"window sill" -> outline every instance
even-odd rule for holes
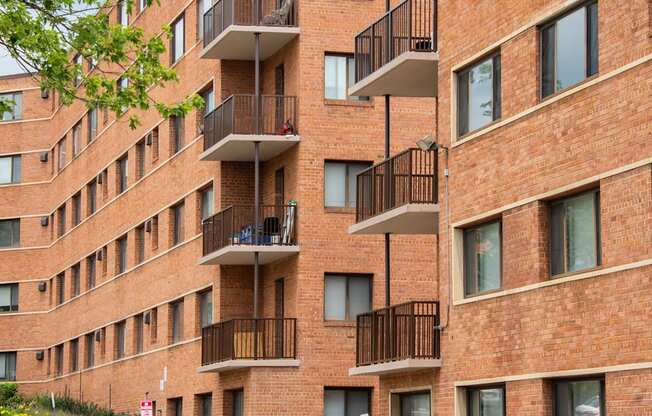
[[[566,87],[562,89],[558,90],[553,93],[549,95],[544,97],[540,95],[540,103],[547,102],[545,101],[553,99],[556,97],[574,89],[579,87],[596,79],[599,78],[599,73],[590,76],[572,85]]]
[[[365,100],[354,100],[346,99],[342,100],[336,99],[328,99],[324,98],[324,105],[329,106],[353,107],[374,107],[373,99]]]
[[[324,326],[327,327],[337,327],[350,328],[354,328],[356,327],[356,323],[355,321],[347,320],[341,321],[329,320],[325,320],[324,322]]]
[[[325,213],[334,214],[347,214],[352,215],[350,214],[355,214],[355,208],[345,207],[325,207],[324,209]]]

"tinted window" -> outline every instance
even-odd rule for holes
[[[469,228],[464,230],[464,269],[465,295],[472,295],[500,288],[501,286],[501,229],[500,222],[493,222]]]

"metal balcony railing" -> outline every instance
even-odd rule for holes
[[[212,146],[231,134],[251,134],[278,135],[297,134],[297,118],[296,97],[292,96],[262,95],[260,99],[258,112],[256,109],[256,100],[255,95],[232,95],[225,100],[216,108],[204,117],[204,150],[208,150]]]
[[[355,37],[355,79],[357,83],[400,55],[408,51],[432,52],[437,50],[437,9],[436,0],[406,0],[387,12],[379,19]]]
[[[435,204],[438,200],[438,185],[437,181],[438,163],[436,150],[422,150],[413,148],[404,151],[359,173],[357,177],[356,222],[360,222],[387,211],[400,206],[413,203],[420,204]]]
[[[214,324],[202,329],[202,366],[229,360],[248,359],[258,360],[269,359],[296,359],[296,318],[265,318],[255,319],[233,319]]]
[[[296,245],[296,205],[264,205],[260,207],[258,228],[256,232],[255,221],[255,206],[241,205],[232,205],[203,221],[203,256],[219,250],[224,247],[232,245]]]
[[[356,337],[356,366],[361,366],[407,359],[440,359],[440,331],[438,327],[440,322],[439,307],[439,301],[414,301],[377,310],[357,316]]]
[[[219,0],[203,16],[204,21],[203,32],[203,45],[205,47],[222,33],[225,29],[231,25],[256,26],[297,26],[298,18],[296,0]]]

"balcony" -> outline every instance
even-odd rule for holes
[[[358,174],[357,179],[356,223],[350,226],[348,232],[352,234],[436,234],[438,230],[439,213],[437,176],[438,166],[436,150],[424,151],[413,147]]]
[[[263,367],[298,367],[300,362],[296,358],[296,319],[284,318],[264,318],[260,319],[234,319],[221,322],[202,329],[202,364],[197,372],[220,372],[244,368]]]
[[[435,97],[437,93],[438,54],[437,49],[437,6],[434,0],[405,0],[355,37],[355,83],[349,90],[349,95],[366,96],[378,96],[387,95],[413,97]]]
[[[256,231],[254,206],[234,205],[219,212],[203,222],[203,256],[199,259],[199,264],[208,265],[253,265],[255,253],[259,252],[259,264],[267,264],[296,254],[300,251],[296,239],[296,213],[297,207],[293,205],[262,205],[259,214],[259,225]]]
[[[200,57],[210,59],[255,60],[255,40],[254,33],[260,33],[260,42],[261,60],[265,60],[274,54],[299,35],[297,6],[295,0],[219,0],[204,14],[203,49]]]
[[[266,161],[282,153],[299,142],[297,123],[297,112],[296,97],[268,95],[262,96],[257,107],[255,95],[232,95],[204,118],[204,151],[200,156],[200,160],[220,161],[253,161],[255,157],[254,142],[260,142],[260,161]]]
[[[380,375],[414,371],[437,368],[441,367],[440,350],[440,331],[438,327],[440,322],[439,307],[439,301],[414,301],[362,314],[357,316],[356,337],[356,367],[349,369],[349,375]]]

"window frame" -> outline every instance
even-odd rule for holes
[[[212,289],[208,289],[198,293],[199,320],[198,318],[200,333],[203,328],[210,327],[213,323],[213,293]],[[208,311],[208,318],[209,322],[204,322],[204,308],[205,304],[207,308],[210,304],[210,308]]]
[[[126,320],[123,320],[116,323],[114,327],[115,349],[115,359],[118,360],[126,357]]]
[[[81,191],[76,193],[76,194],[72,196],[71,200],[72,220],[72,228],[80,224],[82,220],[82,214]]]
[[[472,398],[470,392],[475,391],[497,389],[502,389],[503,405],[503,416],[507,416],[507,408],[506,404],[507,400],[507,393],[506,384],[502,383],[497,384],[493,384],[477,385],[469,386],[465,387],[465,394],[466,416],[471,416],[471,402]]]
[[[176,246],[184,242],[185,238],[185,201],[182,201],[171,207],[172,215],[172,247]]]
[[[324,274],[323,287],[324,293],[323,300],[323,320],[326,322],[350,322],[355,321],[356,317],[350,317],[350,304],[349,283],[349,279],[359,277],[367,278],[369,285],[369,309],[367,312],[373,311],[373,290],[374,276],[373,274],[357,273],[333,273],[329,272]],[[342,277],[346,279],[345,311],[345,319],[331,319],[327,318],[326,313],[327,298],[326,297],[326,282],[329,277],[331,278]]]
[[[70,268],[71,272],[71,298],[78,297],[81,293],[81,267],[80,263],[77,263]]]
[[[170,59],[171,65],[173,65],[180,61],[183,57],[185,53],[185,43],[186,37],[185,28],[185,12],[183,12],[177,16],[171,24],[170,51]],[[182,36],[181,44],[182,48],[179,52],[176,47],[177,36],[176,29],[178,24],[182,24],[182,28],[181,32]]]
[[[85,344],[84,363],[85,368],[90,368],[94,367],[95,361],[95,333],[91,332],[84,335]]]
[[[548,234],[549,242],[548,247],[549,265],[549,274],[550,278],[555,279],[573,274],[580,273],[596,269],[602,266],[602,240],[601,236],[600,193],[600,188],[594,188],[553,200],[548,203]],[[552,249],[552,232],[554,226],[552,216],[553,207],[560,204],[564,204],[571,199],[593,193],[594,195],[594,207],[595,215],[594,219],[596,264],[594,266],[579,270],[573,271],[568,271],[568,233],[565,209],[563,215],[562,223],[563,227],[562,256],[564,271],[559,273],[553,274],[553,265],[554,261]]]
[[[497,218],[465,227],[462,230],[462,277],[463,281],[462,288],[464,298],[471,298],[503,290],[504,255],[503,227],[502,218]],[[500,252],[499,269],[499,276],[500,280],[498,288],[482,291],[478,290],[477,261],[475,267],[476,275],[474,281],[474,287],[475,289],[472,293],[467,290],[467,271],[466,266],[467,262],[466,239],[467,232],[481,227],[490,225],[498,223],[499,228],[498,228],[500,243],[499,248]]]
[[[12,219],[4,219],[0,220],[0,224],[8,223],[11,231],[11,240],[9,245],[0,245],[0,249],[16,248],[20,247],[20,239],[21,229],[20,218],[14,218]]]
[[[97,275],[97,263],[96,254],[94,253],[86,257],[86,289],[87,291],[95,287],[96,283]]]
[[[5,376],[4,378],[0,378],[0,381],[4,382],[7,381],[16,381],[17,363],[17,351],[2,351],[0,354],[5,356],[5,366],[4,370]],[[13,363],[13,370],[11,367],[11,363]],[[8,358],[12,356],[12,359]]]
[[[373,162],[357,160],[341,160],[327,159],[324,161],[323,188],[323,205],[325,209],[355,209],[357,205],[357,194],[356,197],[355,205],[351,205],[351,201],[349,199],[349,193],[350,189],[349,185],[350,169],[352,165],[368,165],[363,171],[373,167]],[[344,191],[345,199],[344,206],[327,205],[326,197],[327,181],[326,169],[328,164],[341,164],[345,165]]]
[[[365,392],[368,394],[367,399],[368,416],[372,416],[373,412],[372,410],[373,400],[373,387],[343,387],[325,386],[323,390],[323,401],[322,405],[325,409],[326,399],[326,391],[344,391],[345,412],[343,416],[355,416],[348,414],[348,409],[345,404],[348,403],[348,392]]]
[[[86,188],[87,190],[87,216],[93,215],[97,210],[97,180],[93,179],[88,183]]]
[[[324,87],[323,97],[325,100],[340,101],[353,101],[370,102],[370,96],[353,96],[348,94],[350,86],[355,85],[355,78],[353,78],[353,82],[350,84],[350,65],[352,65],[355,70],[355,56],[353,53],[341,52],[324,52],[324,69],[323,73],[324,79],[323,87]],[[327,97],[326,90],[326,84],[327,80],[326,75],[326,61],[327,57],[344,58],[345,60],[345,98],[339,98]]]
[[[203,221],[211,217],[215,214],[214,188],[212,183],[203,188],[199,191],[200,195],[200,223],[203,223]],[[209,205],[210,209],[210,213],[205,213],[204,202],[206,201],[210,201]],[[210,194],[210,197],[207,195]]]
[[[117,194],[119,195],[123,193],[127,190],[128,186],[128,154],[125,154],[116,161],[117,175]]]
[[[98,119],[97,108],[93,108],[87,111],[87,143],[91,143],[97,136],[98,130]]]
[[[4,283],[0,284],[0,288],[8,287],[9,293],[9,305],[0,305],[0,310],[0,314],[6,313],[17,312],[19,311],[19,283]]]
[[[70,363],[69,364],[71,373],[75,372],[79,370],[79,338],[75,338],[70,341],[69,348]]]
[[[23,91],[14,91],[0,94],[0,101],[13,101],[14,103],[10,105],[13,110],[1,113],[0,114],[0,122],[7,122],[21,120],[23,119],[22,115],[23,105]],[[9,114],[11,118],[5,118],[5,114]]]
[[[490,52],[484,55],[454,72],[455,78],[455,125],[456,139],[459,140],[467,136],[483,129],[501,120],[502,116],[502,59],[501,48]],[[471,130],[469,124],[469,99],[470,89],[467,84],[466,90],[467,94],[466,99],[466,114],[467,118],[466,123],[467,131],[463,132],[461,130],[462,113],[461,108],[462,100],[461,102],[460,82],[461,78],[484,62],[491,59],[492,61],[492,119],[489,123]]]
[[[183,334],[184,328],[184,300],[180,299],[170,303],[170,345],[173,345],[182,342],[184,338]]]
[[[600,398],[601,414],[606,412],[606,396],[605,379],[604,375],[595,375],[591,376],[586,376],[563,378],[551,379],[552,395],[552,416],[561,416],[558,411],[558,407],[557,404],[558,400],[557,393],[557,385],[563,383],[577,382],[588,381],[598,381],[600,384]]]
[[[10,178],[8,182],[0,182],[0,185],[5,185],[21,183],[22,171],[22,156],[19,154],[15,155],[9,155],[0,157],[0,160],[5,159],[9,159],[9,176]]]
[[[117,274],[121,274],[126,272],[128,265],[127,266],[128,260],[128,242],[127,235],[124,235],[116,240],[116,248]]]
[[[589,79],[599,74],[599,7],[596,12],[597,14],[595,24],[597,25],[596,32],[597,36],[596,40],[596,67],[594,73],[589,74],[591,57],[589,43],[590,43],[589,10],[591,6],[598,7],[598,0],[587,0],[572,8],[554,17],[539,25],[537,29],[538,35],[538,57],[539,63],[538,67],[539,73],[539,97],[540,101],[544,101],[556,95],[573,88],[585,82]],[[559,21],[568,16],[583,8],[585,9],[584,42],[586,55],[585,66],[585,78],[577,82],[560,89],[556,89],[557,73],[556,67],[557,61],[557,51],[556,47],[558,34],[556,26]],[[555,25],[554,33],[553,50],[553,91],[547,95],[544,95],[544,50],[543,43],[544,39],[543,32]]]

